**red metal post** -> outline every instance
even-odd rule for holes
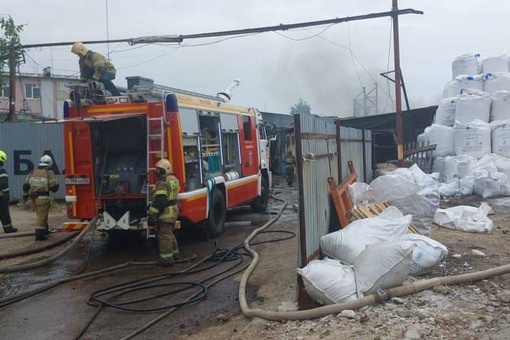
[[[392,10],[394,46],[394,57],[395,79],[395,95],[396,117],[396,140],[399,166],[403,165],[404,148],[403,145],[403,123],[401,101],[401,74],[400,63],[399,40],[399,36],[398,13],[397,15],[398,7],[398,0],[392,0]]]

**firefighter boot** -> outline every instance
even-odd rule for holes
[[[49,234],[47,230],[45,229],[36,229],[35,232],[35,239],[36,241],[40,241],[47,240],[49,236]]]
[[[13,227],[11,224],[10,226],[4,227],[3,226],[4,233],[14,233],[18,231],[18,229]]]
[[[158,266],[167,267],[172,267],[174,264],[174,258],[173,257],[166,259],[160,258],[157,263]]]

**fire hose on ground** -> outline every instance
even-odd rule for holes
[[[79,233],[77,230],[56,241],[50,243],[46,243],[42,246],[35,248],[7,254],[0,254],[0,260],[12,258],[29,255],[41,252],[53,248],[66,242],[70,239],[78,235]],[[23,233],[28,235],[20,235],[23,236],[33,236],[35,233]]]
[[[58,253],[46,259],[36,262],[27,264],[17,265],[5,267],[0,267],[0,273],[7,273],[16,272],[20,271],[33,269],[38,267],[43,266],[56,260],[62,257],[67,254],[70,250],[76,246],[91,229],[94,229],[98,218],[96,215],[89,223],[85,229],[81,231],[79,235],[75,238],[71,244],[70,244],[64,249]]]
[[[253,231],[243,243],[246,250],[252,257],[252,263],[246,269],[241,279],[239,289],[239,302],[243,314],[250,318],[260,318],[273,321],[315,319],[331,314],[336,314],[348,309],[357,309],[367,305],[370,305],[396,297],[415,293],[441,285],[450,285],[474,282],[505,274],[510,273],[510,264],[482,271],[455,276],[435,278],[416,282],[382,291],[351,301],[339,304],[329,305],[309,310],[281,312],[250,309],[246,300],[246,290],[248,279],[258,264],[259,256],[250,246],[250,242],[259,234],[263,232],[279,218],[287,205],[283,200],[276,198],[274,199],[284,202],[278,213],[262,226]],[[8,305],[14,302],[37,294],[63,283],[82,278],[86,278],[104,274],[133,265],[153,265],[153,262],[130,262],[93,272],[65,278],[46,284],[33,291],[6,298],[0,300],[0,307]],[[154,319],[143,327],[123,338],[130,339],[146,330],[173,312],[175,307]],[[80,240],[96,221],[94,219],[79,236]],[[40,266],[43,261],[36,264]],[[65,255],[61,251],[60,256]],[[76,240],[72,243],[80,241]]]
[[[0,239],[13,238],[29,236],[34,236],[35,234],[35,232],[15,232],[17,233],[0,234]]]
[[[244,247],[252,256],[252,262],[248,267],[241,278],[238,297],[241,309],[244,315],[250,318],[260,318],[273,321],[314,319],[323,317],[332,314],[337,314],[345,310],[349,310],[358,309],[366,305],[370,305],[396,297],[412,294],[438,286],[443,285],[451,285],[475,282],[493,277],[510,273],[510,264],[497,267],[486,270],[454,276],[441,277],[419,281],[382,291],[354,300],[343,303],[328,305],[308,310],[298,311],[284,311],[280,312],[257,309],[250,309],[246,299],[246,290],[248,279],[258,264],[259,256],[250,246],[250,241],[259,233],[263,231],[273,224],[280,216],[287,204],[286,202],[276,216],[261,227],[254,230],[244,242]]]

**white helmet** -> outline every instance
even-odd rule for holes
[[[71,52],[78,55],[85,56],[85,55],[88,51],[87,47],[82,43],[80,42],[75,42],[72,47]]]
[[[43,155],[40,160],[39,165],[39,166],[46,167],[52,167],[53,163],[53,162],[52,158],[48,155]]]
[[[155,166],[157,168],[163,169],[167,175],[169,174],[173,174],[173,167],[170,161],[166,159],[162,159],[158,161]]]

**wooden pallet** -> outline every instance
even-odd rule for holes
[[[353,220],[360,219],[375,217],[379,215],[387,208],[392,205],[386,202],[384,203],[371,204],[363,207],[353,207],[350,211],[351,216],[354,217]],[[411,224],[408,228],[408,233],[413,233],[417,234],[419,233],[416,227]]]

